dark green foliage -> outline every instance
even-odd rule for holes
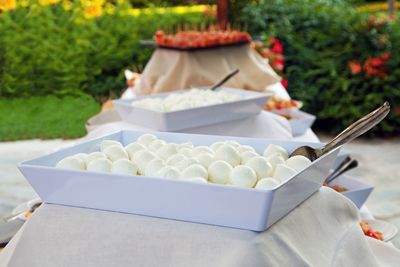
[[[75,138],[80,137],[86,134],[85,123],[88,119],[100,110],[99,104],[90,95],[82,95],[78,96],[66,96],[61,98],[54,96],[22,97],[18,98],[0,98],[0,140],[3,141],[38,138],[46,139],[55,138]]]
[[[272,0],[262,1],[257,5],[249,5],[243,9],[241,22],[247,24],[252,34],[278,37],[284,44],[286,63],[286,71],[289,81],[288,91],[293,97],[304,101],[304,109],[318,116],[317,126],[331,132],[337,132],[358,118],[377,107],[386,100],[390,102],[394,110],[400,106],[400,55],[399,51],[400,39],[400,31],[398,23],[389,22],[381,27],[369,27],[367,17],[356,12],[346,1],[312,0],[297,1],[293,0]],[[391,56],[387,63],[388,77],[384,79],[380,78],[366,78],[364,73],[352,74],[348,67],[349,61],[354,60],[364,62],[367,58],[381,55],[389,52]],[[400,122],[399,111],[391,113],[388,119],[375,128],[372,134],[381,133],[394,134],[400,132]]]

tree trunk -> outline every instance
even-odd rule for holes
[[[390,16],[394,16],[396,11],[396,1],[394,0],[388,0],[388,11]]]
[[[218,24],[221,29],[225,30],[228,24],[229,20],[229,12],[228,14],[229,8],[229,0],[217,0],[217,12]]]

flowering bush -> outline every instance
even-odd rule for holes
[[[396,134],[400,132],[400,91],[398,87],[400,83],[400,54],[397,50],[400,46],[400,22],[386,17],[373,17],[357,12],[347,1],[337,0],[272,0],[266,1],[260,0],[258,4],[249,4],[242,11],[241,22],[246,24],[253,35],[275,36],[283,45],[285,62],[284,74],[288,81],[288,91],[293,98],[302,100],[306,111],[316,114],[318,118],[316,126],[327,131],[338,132],[360,117],[381,105],[386,100],[390,102],[393,110],[386,119],[373,130],[370,134]]]

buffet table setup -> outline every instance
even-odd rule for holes
[[[210,47],[200,50],[194,48],[192,43],[183,43],[171,50],[175,38],[157,32],[156,40],[160,46],[154,53],[134,89],[120,99],[113,101],[113,108],[101,113],[87,122],[88,135],[70,147],[20,164],[19,168],[43,201],[0,254],[0,266],[220,266],[396,266],[400,259],[400,251],[387,242],[396,233],[378,232],[361,220],[371,216],[363,205],[373,188],[342,175],[331,184],[323,185],[331,170],[349,160],[340,150],[345,140],[324,147],[310,128],[316,117],[300,111],[298,103],[291,100],[272,69],[246,42],[247,35],[238,32],[234,37],[225,33],[224,40],[240,40],[238,45]],[[356,131],[346,141],[359,136],[361,127],[364,132],[386,116],[389,106],[385,105],[368,115],[369,125],[360,122]],[[305,145],[323,150],[315,158],[300,154],[298,148]],[[211,91],[210,87],[235,68],[240,69],[240,73]],[[276,111],[277,96],[290,106]],[[334,185],[346,186],[341,193]],[[205,45],[198,40],[197,45]]]

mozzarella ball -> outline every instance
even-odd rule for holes
[[[233,147],[233,148],[237,148],[241,146],[240,143],[236,142],[238,141],[231,140],[229,140],[224,143]]]
[[[177,168],[170,166],[166,166],[162,168],[161,168],[159,172],[158,171],[158,176],[165,178],[172,179],[179,179],[181,178],[181,174],[179,170]]]
[[[165,141],[158,139],[153,141],[148,145],[148,149],[153,152],[155,152],[168,143],[165,142]]]
[[[112,163],[111,161],[107,159],[99,158],[100,159],[95,159],[90,162],[87,166],[87,170],[89,171],[102,172],[110,172],[112,167]]]
[[[293,176],[297,173],[296,170],[295,170],[284,164],[278,164],[274,172],[273,177],[275,179],[279,181],[279,182],[283,182],[287,180]]]
[[[249,188],[253,188],[257,181],[257,176],[254,170],[247,166],[243,165],[240,165],[233,168],[230,174],[230,183],[235,186]]]
[[[192,151],[192,156],[195,156],[199,154],[204,152],[208,153],[212,155],[214,154],[214,151],[210,148],[206,146],[197,146],[199,147],[195,147]]]
[[[173,165],[173,166],[186,159],[187,157],[182,154],[175,154],[171,156],[166,160],[166,164],[169,165]]]
[[[185,179],[187,178],[196,177],[201,177],[207,180],[208,180],[208,171],[202,165],[198,164],[193,164],[185,169],[182,173],[182,175],[181,177]]]
[[[212,162],[213,163],[216,160],[214,156],[208,153],[203,152],[196,156],[194,158],[199,161],[199,163],[205,167],[206,168],[208,168]]]
[[[187,158],[175,164],[174,163],[174,167],[178,168],[181,172],[182,171],[188,167],[194,164],[199,164],[199,163],[196,159],[192,158]]]
[[[259,180],[256,185],[255,188],[260,189],[272,189],[279,185],[279,182],[276,180],[270,177],[266,177]]]
[[[178,151],[182,148],[188,148],[193,149],[194,146],[193,143],[189,142],[185,142],[187,143],[184,143],[177,145],[177,149]]]
[[[167,144],[163,146],[158,150],[157,151],[157,155],[161,158],[163,159],[167,159],[171,156],[175,154],[177,154],[178,150],[177,152],[176,145],[174,144]]]
[[[132,175],[136,175],[138,170],[137,166],[129,160],[127,159],[121,159],[114,161],[112,164],[111,171],[112,173],[127,174]]]
[[[263,154],[266,158],[267,157],[274,154],[274,153],[278,153],[286,160],[288,158],[288,154],[286,150],[282,147],[274,144],[269,144],[265,150],[264,150]]]
[[[157,175],[162,168],[166,166],[163,160],[162,160],[158,158],[154,158],[149,162],[148,163],[145,168],[144,174],[147,176],[157,176]]]
[[[304,169],[310,165],[311,165],[312,162],[307,158],[303,156],[299,155],[295,155],[297,156],[293,156],[286,160],[286,165],[294,169],[298,172],[302,171]]]
[[[255,171],[257,176],[257,179],[259,179],[263,177],[271,176],[273,173],[273,168],[271,164],[263,157],[259,156],[251,158],[244,164],[249,167]]]
[[[75,154],[74,157],[77,157],[81,159],[86,165],[87,157],[90,155],[86,153],[77,153],[79,154]]]
[[[184,148],[180,148],[178,152],[183,155],[187,157],[191,157],[192,153],[192,149],[187,147],[182,147]]]
[[[251,151],[248,151],[244,152],[240,154],[240,158],[241,164],[245,164],[248,160],[254,157],[258,157],[260,155],[255,152]]]
[[[135,155],[134,162],[138,167],[138,173],[140,174],[144,174],[146,166],[152,159],[157,158],[157,156],[153,153],[147,150],[140,150],[142,151],[138,151]]]
[[[221,184],[225,184],[229,183],[230,174],[233,168],[230,164],[224,161],[220,160],[214,162],[210,165],[208,169],[209,175],[209,180],[214,183]]]
[[[115,161],[119,159],[129,159],[129,157],[127,153],[122,146],[115,145],[107,147],[103,152],[107,157],[107,158],[111,160],[111,161]]]
[[[59,161],[56,166],[58,168],[68,169],[75,170],[85,170],[85,163],[81,158],[74,156],[69,156]]]
[[[241,154],[247,151],[251,151],[255,153],[256,153],[255,149],[253,147],[245,145],[241,146],[240,146],[235,149],[237,150],[239,154]]]
[[[236,150],[232,147],[229,145],[224,144],[218,148],[215,154],[215,155],[218,160],[222,160],[227,162],[233,166],[233,167],[239,165],[241,160],[240,156]]]
[[[268,162],[272,165],[273,169],[275,169],[277,165],[282,164],[286,163],[285,162],[285,159],[282,157],[280,153],[274,153],[274,154],[269,156],[266,158]]]
[[[216,142],[210,145],[210,147],[211,149],[215,151],[221,146],[225,143],[223,142]]]
[[[125,147],[125,149],[129,156],[130,160],[134,160],[134,156],[137,152],[142,150],[146,150],[146,147],[144,145],[134,142],[136,143],[131,143]]]
[[[103,140],[100,145],[101,151],[101,152],[105,152],[103,151],[108,147],[116,145],[117,146],[123,147],[121,143],[117,141],[113,140]]]
[[[187,181],[199,183],[203,183],[207,184],[208,183],[207,180],[201,177],[192,177],[184,180]]]
[[[92,160],[101,158],[106,159],[107,159],[107,157],[104,153],[100,152],[93,152],[89,154],[88,154],[86,158],[85,159],[85,164],[88,165]]]
[[[144,134],[140,136],[137,140],[137,142],[147,147],[152,142],[157,139],[158,139],[155,135],[151,134]]]

